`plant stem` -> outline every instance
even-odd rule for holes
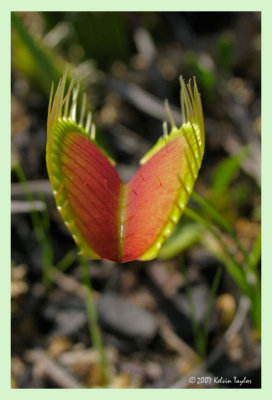
[[[181,263],[181,271],[184,278],[185,288],[186,297],[189,304],[192,320],[192,327],[194,336],[194,340],[196,345],[197,351],[200,357],[204,356],[203,355],[203,349],[201,337],[200,327],[198,322],[197,319],[195,306],[191,290],[187,275],[186,270],[183,263]]]
[[[222,274],[222,267],[218,267],[215,276],[213,280],[210,294],[205,314],[203,326],[203,340],[205,353],[206,353],[207,343],[208,332],[211,314],[212,308],[216,294]]]
[[[105,385],[108,383],[108,369],[106,357],[101,334],[98,322],[96,309],[95,304],[94,294],[89,274],[88,265],[87,261],[85,257],[80,255],[79,258],[82,278],[86,291],[86,295],[85,299],[87,311],[88,323],[90,333],[93,344],[97,351],[99,355],[101,371],[102,371],[103,381]]]
[[[75,250],[70,250],[56,265],[56,268],[60,270],[61,272],[65,272],[72,264],[76,259],[77,258],[77,254],[76,254]]]

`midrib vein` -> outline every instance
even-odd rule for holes
[[[126,184],[122,184],[120,191],[119,203],[118,222],[118,239],[119,237],[118,244],[118,260],[121,262],[123,254],[123,248],[124,228],[125,215],[128,192],[128,185]]]

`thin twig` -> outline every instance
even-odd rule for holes
[[[29,213],[35,211],[44,211],[46,208],[46,204],[43,202],[38,200],[30,202],[28,201],[12,200],[11,205],[11,214]]]
[[[28,181],[28,188],[31,193],[32,196],[36,196],[43,195],[51,197],[53,197],[52,187],[51,186],[49,180],[35,180],[31,181]],[[21,183],[12,183],[11,186],[11,194],[12,198],[17,197],[25,197],[25,191]]]
[[[162,337],[169,347],[176,351],[179,354],[186,359],[190,359],[194,365],[199,363],[200,359],[200,358],[194,350],[185,342],[178,336],[175,333],[166,319],[162,315],[158,320],[159,323],[160,333]]]
[[[69,373],[66,369],[61,366],[55,361],[50,358],[43,350],[39,349],[28,351],[26,355],[27,360],[37,366],[42,373],[45,375],[53,382],[62,388],[82,388],[82,384],[77,381],[74,376]]]

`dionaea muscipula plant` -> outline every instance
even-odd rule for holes
[[[82,97],[81,110],[78,109],[78,99],[79,87],[72,83],[66,90],[66,76],[60,80],[54,95],[51,89],[48,114],[46,159],[48,171],[58,210],[80,249],[82,254],[92,259],[101,258],[122,263],[138,259],[149,260],[157,256],[162,244],[172,231],[182,214],[194,186],[203,158],[205,139],[201,101],[195,80],[186,85],[181,78],[181,104],[183,123],[180,129],[176,126],[168,106],[171,129],[170,135],[165,122],[163,135],[141,160],[139,170],[128,184],[122,183],[114,166],[114,162],[97,143],[95,136],[95,127],[91,120],[91,113],[86,110],[86,95]]]

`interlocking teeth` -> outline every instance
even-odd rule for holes
[[[96,128],[94,123],[92,123],[91,126],[91,132],[90,136],[91,140],[95,140],[96,134]]]
[[[170,217],[171,221],[175,224],[178,222],[178,217],[174,215]]]
[[[177,129],[177,127],[172,114],[171,111],[168,100],[165,100],[165,105],[169,120],[169,121],[171,125],[172,130],[175,129]]]
[[[167,139],[169,134],[168,133],[168,128],[167,123],[165,120],[163,123],[163,135],[165,139]]]
[[[92,120],[92,115],[90,111],[87,113],[87,118],[85,126],[85,131],[88,132],[89,132]]]
[[[79,241],[77,237],[73,234],[72,235],[72,236],[74,240],[78,245],[79,243]]]
[[[80,115],[79,126],[81,126],[82,128],[84,121],[85,113],[86,109],[87,99],[86,93],[84,93],[82,99],[81,113]]]

